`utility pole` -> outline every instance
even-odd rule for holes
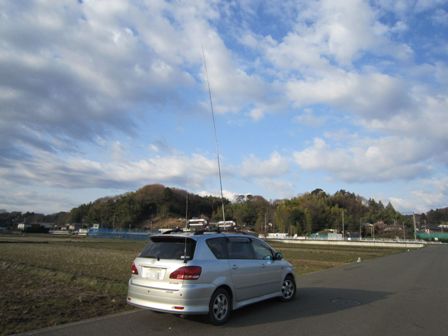
[[[264,228],[265,238],[267,235],[267,210],[265,211],[264,220]]]
[[[345,237],[345,230],[344,215],[344,209],[342,209],[342,215],[341,213],[342,217],[342,236],[344,240]]]
[[[413,219],[414,233],[414,240],[416,240],[416,223],[415,212],[413,215]]]
[[[361,241],[362,237],[362,233],[361,228],[362,219],[360,217],[359,222],[359,238]]]

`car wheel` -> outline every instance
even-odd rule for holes
[[[281,292],[281,301],[285,302],[290,301],[295,297],[296,291],[296,285],[294,279],[291,275],[287,275],[289,276],[286,276],[282,283]]]
[[[220,325],[226,323],[230,316],[231,308],[231,297],[227,290],[223,288],[218,288],[214,293],[211,298],[209,306],[209,319],[212,324],[216,325]]]

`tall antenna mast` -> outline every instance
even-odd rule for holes
[[[188,190],[186,193],[186,199],[185,214],[185,228],[187,228],[188,222],[188,198],[189,200]]]
[[[222,182],[221,166],[220,161],[219,146],[217,134],[216,124],[214,111],[212,98],[209,79],[204,48],[202,47],[203,62],[204,64],[205,71],[208,89],[210,105],[213,124],[215,141],[216,147],[216,151],[218,167],[218,171],[220,184],[221,202],[222,210],[222,216],[224,222],[225,220],[225,213],[224,200]]]

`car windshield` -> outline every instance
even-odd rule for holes
[[[148,258],[166,259],[183,260],[189,260],[193,259],[196,243],[193,239],[182,237],[151,237],[149,243],[145,247],[141,253],[139,257]]]

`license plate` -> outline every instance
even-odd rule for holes
[[[151,280],[163,280],[165,275],[165,272],[166,270],[162,268],[156,268],[146,267],[142,269],[144,269],[143,276],[144,277]]]

